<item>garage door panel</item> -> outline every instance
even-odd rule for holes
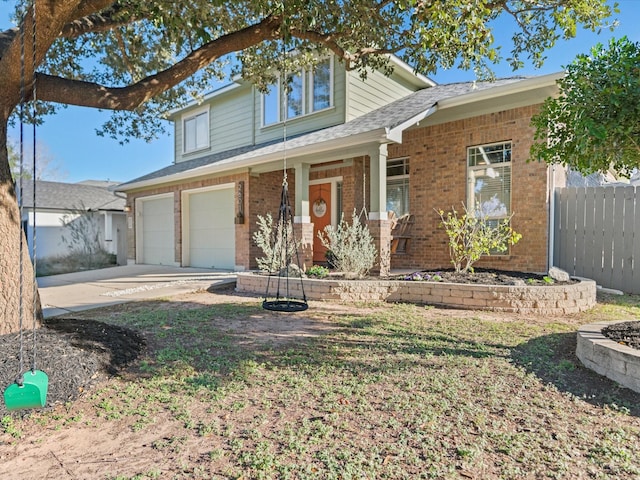
[[[234,269],[235,262],[234,189],[230,188],[191,194],[189,198],[189,262],[191,266],[207,268],[212,268]]]
[[[175,263],[174,254],[174,230],[173,197],[164,197],[160,198],[143,200],[142,205],[142,253],[141,258],[143,263],[148,264],[156,264],[171,265]]]

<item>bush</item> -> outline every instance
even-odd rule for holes
[[[491,220],[479,212],[475,215],[469,213],[465,205],[463,204],[464,213],[460,217],[455,209],[446,213],[442,210],[436,210],[440,217],[449,239],[449,246],[451,261],[457,273],[473,272],[472,265],[484,255],[490,255],[495,252],[502,253],[507,251],[509,245],[514,245],[521,239],[522,235],[514,231],[510,226],[510,222],[513,215],[505,219],[499,220]]]
[[[366,276],[374,265],[377,253],[373,239],[367,227],[360,222],[354,209],[351,225],[346,222],[343,215],[337,229],[330,225],[324,228],[324,232],[318,232],[318,236],[323,246],[331,252],[332,262],[338,270],[348,276],[358,278]]]
[[[324,278],[328,276],[329,272],[329,269],[323,266],[319,265],[313,265],[305,272],[308,277],[320,278]]]
[[[258,216],[257,224],[260,229],[253,234],[253,239],[256,245],[262,250],[264,257],[256,259],[259,269],[264,272],[271,273],[276,273],[288,268],[299,270],[298,265],[292,263],[300,246],[299,242],[294,242],[293,229],[289,222],[286,226],[281,222],[274,226],[274,221],[271,214],[267,213],[266,217]],[[286,252],[284,252],[284,246],[286,241]]]

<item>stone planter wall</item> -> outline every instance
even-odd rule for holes
[[[580,327],[577,334],[577,340],[576,355],[586,367],[617,382],[622,385],[640,393],[640,351],[618,343],[604,336],[601,332],[604,327],[613,324],[610,322],[599,322]]]
[[[498,286],[391,280],[374,280],[310,279],[306,278],[302,281],[306,299],[314,300],[402,302],[445,306],[458,308],[514,312],[518,313],[563,314],[575,313],[592,308],[596,303],[596,282],[589,280],[582,280],[577,283],[569,285],[535,286]],[[265,295],[268,276],[250,273],[237,273],[237,291]],[[289,280],[290,295],[298,299],[302,296],[300,282],[298,278]],[[277,288],[277,277],[271,277],[269,295],[275,295]],[[285,285],[280,285],[280,295],[284,297]]]

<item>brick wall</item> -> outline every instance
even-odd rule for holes
[[[244,202],[245,206],[245,223],[236,225],[236,257],[235,261],[236,265],[248,266],[247,261],[249,253],[248,241],[250,225],[246,218],[249,197],[247,189],[250,176],[246,173],[241,173],[213,178],[209,177],[204,177],[187,182],[179,184],[161,186],[146,190],[127,194],[127,203],[132,208],[128,214],[132,219],[130,224],[133,228],[128,228],[128,259],[136,259],[136,230],[135,226],[136,210],[136,199],[171,193],[174,198],[174,225],[175,243],[174,260],[177,264],[182,265],[182,217],[181,212],[183,191],[231,183],[236,185],[235,193],[237,194],[237,184],[241,181],[245,182]],[[236,199],[234,213],[238,214],[238,203]]]
[[[439,125],[413,129],[405,132],[403,144],[389,146],[389,158],[408,156],[410,160],[410,212],[416,216],[408,253],[393,255],[391,268],[449,268],[450,264],[446,234],[439,225],[440,219],[434,209],[450,210],[454,206],[459,212],[466,201],[466,181],[467,147],[504,141],[512,141],[512,210],[515,214],[512,221],[512,227],[523,236],[519,243],[511,248],[509,254],[487,257],[478,262],[477,266],[482,267],[541,272],[546,270],[548,229],[547,178],[547,164],[536,162],[527,163],[534,130],[529,125],[531,116],[537,111],[537,106],[531,106],[505,111]]]

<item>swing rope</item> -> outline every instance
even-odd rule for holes
[[[35,372],[37,368],[37,322],[38,300],[37,273],[37,254],[36,247],[37,243],[36,239],[37,233],[36,223],[37,217],[36,213],[37,169],[36,158],[37,160],[37,139],[36,135],[37,99],[36,73],[37,59],[36,49],[37,45],[36,26],[36,1],[34,0],[32,7],[32,114],[32,181],[32,213],[33,217],[32,228],[32,272],[33,276],[32,281],[32,310],[33,314],[32,321],[33,340],[32,349],[32,372]]]
[[[22,385],[22,376],[25,368],[24,355],[24,316],[24,274],[23,256],[25,251],[24,244],[26,237],[26,230],[23,223],[24,213],[24,179],[26,171],[25,166],[25,139],[24,126],[26,114],[25,110],[26,98],[26,62],[24,22],[21,31],[21,70],[20,93],[20,142],[19,197],[18,197],[20,216],[19,241],[19,295],[21,300],[19,306],[20,349],[19,353],[20,375],[18,383]],[[35,372],[37,368],[37,319],[38,295],[36,273],[36,183],[37,153],[36,120],[37,110],[36,101],[37,97],[35,75],[35,71],[37,63],[36,50],[36,5],[34,0],[31,7],[32,33],[32,78],[30,87],[32,92],[32,119],[32,219],[32,263],[33,267],[32,296],[32,358],[31,371]]]
[[[293,224],[293,217],[288,194],[287,157],[287,121],[288,113],[285,106],[283,124],[283,179],[278,218],[273,243],[273,252],[270,272],[274,271],[274,266],[278,265],[278,276],[275,300],[268,301],[271,273],[267,280],[267,285],[263,302],[263,309],[291,313],[308,309],[301,268],[299,272],[300,286],[302,297],[302,301],[294,299],[291,294],[290,275],[291,266],[290,239],[293,243],[296,257],[296,263],[299,269],[301,264]],[[287,100],[287,94],[286,41],[285,35],[283,31],[282,46],[282,59],[280,79],[281,86],[280,91],[285,91],[285,105]],[[284,271],[284,283],[285,295],[281,296],[280,287]],[[292,230],[289,232],[289,225]],[[284,269],[280,268],[284,264]]]
[[[20,371],[15,383],[6,388],[4,392],[5,405],[8,410],[45,407],[48,387],[48,376],[42,371],[37,370],[37,327],[38,293],[36,277],[36,172],[36,119],[37,115],[36,74],[37,59],[36,48],[36,1],[30,3],[32,27],[32,76],[30,85],[32,98],[32,122],[33,128],[32,161],[33,202],[32,209],[33,223],[33,231],[32,250],[33,254],[32,303],[33,322],[32,335],[33,340],[32,351],[32,366],[26,377],[24,361],[25,355],[24,325],[25,309],[24,288],[24,262],[26,235],[26,228],[23,221],[24,211],[25,142],[24,133],[26,95],[26,80],[25,31],[27,15],[23,18],[20,39],[21,56],[20,103],[19,109],[20,125],[19,129],[20,137],[19,155],[20,157],[18,198],[19,220],[19,255],[18,259],[19,289],[19,303],[18,307],[19,325],[19,365]],[[26,255],[29,255],[27,244]]]

